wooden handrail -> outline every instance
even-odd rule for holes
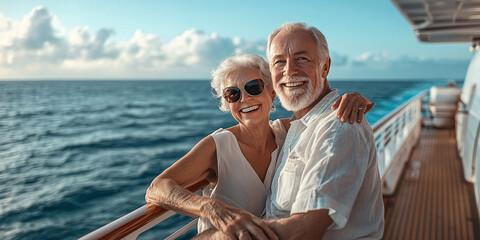
[[[123,223],[114,224],[121,219],[119,219],[99,229],[84,236],[79,240],[88,240],[92,239],[99,240],[115,240],[124,238],[156,219],[162,215],[167,213],[168,209],[164,209],[153,204],[147,204],[131,213],[133,214],[138,211],[144,211],[143,213],[129,221]],[[187,187],[188,191],[195,192],[208,185],[209,183],[205,177]],[[116,227],[113,226],[111,230],[109,228],[111,224],[113,225],[120,225]]]

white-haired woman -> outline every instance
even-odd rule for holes
[[[220,110],[229,111],[239,124],[227,129],[219,129],[203,139],[188,153],[154,179],[146,194],[146,202],[193,217],[200,217],[198,228],[200,234],[196,237],[212,238],[212,233],[235,239],[278,239],[270,227],[259,218],[264,210],[266,198],[273,176],[277,155],[284,141],[288,126],[288,119],[269,121],[269,114],[274,105],[275,93],[273,89],[268,63],[260,56],[251,54],[238,54],[225,59],[213,73],[212,86],[221,102]],[[346,114],[357,112],[359,108],[367,109],[367,100],[362,97],[347,94],[343,96],[342,104],[338,101],[336,105],[340,105],[340,109],[346,109]],[[183,186],[207,174],[211,184],[203,190],[203,197],[186,190]]]

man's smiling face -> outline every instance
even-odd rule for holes
[[[325,80],[320,73],[321,66],[318,51],[317,44],[311,33],[305,30],[299,30],[292,32],[282,31],[275,36],[270,47],[270,66],[274,87],[283,107],[288,110],[295,111],[307,108],[316,102],[320,95],[324,92],[325,88],[324,84]]]

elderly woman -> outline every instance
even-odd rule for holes
[[[151,184],[146,193],[146,202],[193,217],[201,217],[198,225],[199,237],[213,237],[208,234],[225,234],[231,238],[237,238],[246,228],[252,237],[258,239],[278,239],[270,227],[259,218],[264,210],[266,198],[274,172],[277,155],[283,143],[289,124],[289,119],[269,121],[269,115],[274,106],[275,93],[273,89],[268,65],[262,57],[251,54],[238,54],[230,57],[223,61],[213,73],[212,87],[216,90],[216,97],[221,98],[221,110],[230,111],[233,117],[238,121],[238,125],[225,129],[219,129],[203,139],[187,154],[158,176]],[[345,94],[341,105],[339,99],[334,106],[340,105],[341,109],[346,109],[344,116],[350,116],[356,120],[359,109],[367,109],[367,100],[360,96]],[[181,187],[203,177],[207,175],[211,185],[203,190],[203,196],[196,195]],[[359,112],[358,119],[363,119],[363,111]]]

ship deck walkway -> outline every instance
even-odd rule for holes
[[[451,129],[437,129],[423,127],[418,145],[413,150],[396,191],[392,196],[384,197],[385,207],[385,228],[384,239],[480,239],[479,218],[475,201],[473,184],[464,180],[461,160],[458,156],[456,145],[455,131]]]

